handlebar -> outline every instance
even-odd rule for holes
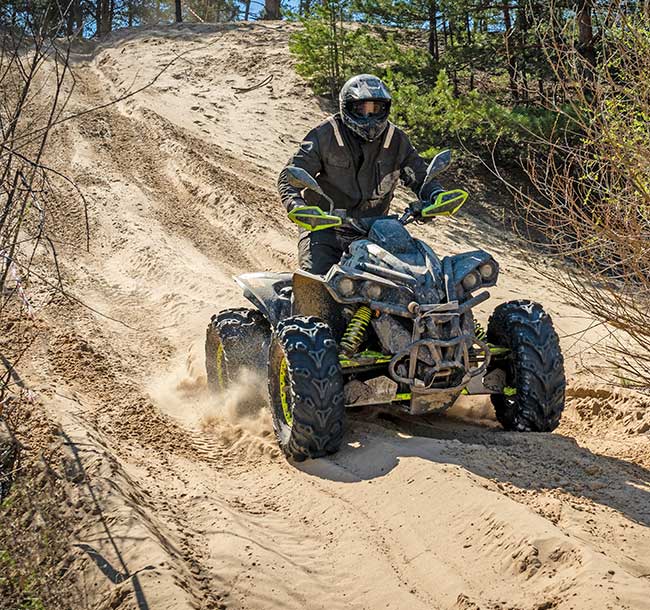
[[[406,225],[419,219],[415,215],[413,210],[411,207],[407,207],[402,215],[398,220],[402,225]]]
[[[383,217],[352,218],[347,216],[346,210],[342,209],[332,209],[327,213],[317,206],[299,206],[291,211],[288,215],[290,220],[299,226],[310,231],[314,231],[343,226],[347,226],[362,234],[367,234],[375,220]],[[422,220],[409,205],[401,216],[393,215],[387,217],[396,219],[403,225]]]
[[[394,218],[403,225],[407,225],[413,222],[421,221],[425,220],[418,215],[413,208],[409,206],[404,211],[401,216],[395,215],[361,218],[363,219],[348,218],[346,214],[345,210],[339,209],[333,210],[331,213],[336,216],[341,217],[343,225],[347,225],[366,233],[370,230],[368,228],[363,227],[364,221],[368,222],[369,221],[373,222],[377,219],[382,218]]]
[[[290,185],[299,189],[308,189],[317,193],[330,204],[329,214],[324,212],[319,206],[299,206],[292,209],[289,213],[289,218],[298,225],[310,231],[322,230],[342,226],[344,221],[349,225],[362,232],[368,232],[362,226],[363,219],[348,219],[345,210],[334,209],[334,202],[323,190],[315,178],[305,170],[299,167],[289,166],[286,171]],[[453,216],[465,202],[468,196],[466,191],[459,189],[449,191],[436,191],[435,201],[421,201],[413,202],[398,219],[403,226],[416,221],[420,222],[436,216]],[[425,186],[430,183],[433,177],[445,169],[451,161],[451,152],[447,150],[438,153],[429,166],[425,180],[420,190],[420,197]],[[411,206],[415,203],[419,204],[415,211]]]

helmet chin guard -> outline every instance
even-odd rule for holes
[[[339,96],[339,109],[344,124],[354,133],[364,140],[371,142],[381,136],[387,127],[392,97],[384,84],[376,75],[362,74],[350,78],[342,87]],[[362,116],[354,112],[354,104],[361,101],[370,101],[381,102],[385,109],[383,113]]]

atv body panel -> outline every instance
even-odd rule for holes
[[[289,315],[291,311],[292,273],[284,272],[254,272],[232,277],[242,289],[244,297],[250,301],[267,319],[273,328],[277,323]]]
[[[351,355],[341,353],[340,362],[347,379],[346,404],[351,407],[365,404],[394,403],[413,414],[447,409],[470,384],[472,393],[490,393],[500,389],[493,379],[490,388],[480,383],[491,356],[487,345],[475,336],[471,308],[488,297],[487,293],[474,297],[463,292],[461,284],[464,277],[491,260],[495,271],[499,268],[487,252],[477,251],[440,259],[428,245],[414,238],[395,218],[383,218],[373,222],[367,236],[352,243],[340,262],[322,276],[299,270],[292,274],[262,273],[245,274],[236,278],[246,295],[265,315],[273,327],[288,316],[314,316],[327,322],[337,343],[344,338],[347,325],[356,308],[366,305],[373,313],[367,327],[372,332],[374,345]]]

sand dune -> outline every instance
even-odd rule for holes
[[[237,404],[259,380],[246,380],[228,396],[208,395],[203,370],[203,336],[209,316],[222,307],[245,304],[230,276],[245,271],[293,268],[296,231],[283,215],[274,188],[277,172],[306,131],[327,114],[293,70],[287,44],[292,25],[270,23],[150,29],[115,35],[101,45],[80,49],[73,57],[76,82],[69,110],[86,110],[152,80],[167,63],[177,58],[148,89],[123,101],[63,125],[52,142],[51,161],[76,180],[90,202],[91,252],[86,252],[71,209],[59,208],[61,265],[72,292],[101,314],[62,301],[43,313],[47,332],[33,364],[49,411],[63,425],[95,491],[78,546],[79,561],[95,608],[399,609],[650,609],[650,456],[648,401],[639,395],[612,390],[586,372],[584,363],[597,357],[586,348],[597,336],[581,312],[567,305],[557,286],[537,273],[544,260],[529,261],[486,215],[488,196],[479,180],[470,181],[474,203],[458,221],[417,229],[442,254],[480,247],[490,249],[503,268],[500,285],[480,311],[484,321],[498,302],[523,296],[541,301],[550,312],[563,339],[570,379],[566,416],[555,434],[524,435],[504,432],[495,423],[485,400],[466,400],[448,415],[410,420],[362,413],[352,418],[343,450],[331,458],[291,466],[278,452],[266,412],[239,414]],[[237,92],[272,76],[270,84],[245,93]],[[463,181],[467,169],[450,173],[449,181]]]

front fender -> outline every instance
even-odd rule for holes
[[[267,319],[274,328],[279,321],[291,314],[291,301],[290,290],[292,282],[292,273],[257,272],[244,274],[234,277],[235,282],[242,288],[243,294]]]
[[[454,286],[457,287],[467,275],[486,262],[492,262],[496,267],[497,272],[492,280],[488,281],[482,281],[481,288],[487,288],[495,285],[497,280],[499,267],[497,261],[487,252],[483,250],[477,250],[443,258],[443,264],[447,263],[451,267],[452,273],[452,281]]]
[[[313,316],[320,318],[329,325],[335,338],[339,340],[345,329],[345,322],[341,314],[342,306],[333,299],[326,285],[326,281],[324,276],[314,274],[300,270],[293,273],[293,294],[292,315]]]

